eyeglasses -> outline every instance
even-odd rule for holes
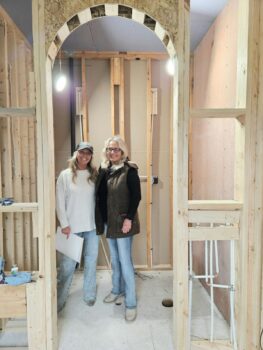
[[[107,149],[106,147],[106,152],[111,153],[109,152],[117,153],[122,150],[119,148],[114,148],[108,147]]]

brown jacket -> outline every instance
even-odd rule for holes
[[[107,200],[107,229],[106,234],[107,238],[120,238],[130,236],[140,232],[140,225],[137,211],[132,221],[132,228],[126,235],[122,231],[123,222],[127,215],[131,197],[130,190],[127,185],[127,176],[130,168],[136,169],[136,176],[138,177],[136,164],[125,162],[123,167],[116,170],[112,173],[105,169],[100,169],[100,170],[96,185],[96,219],[97,233],[101,235],[104,231],[104,224],[100,210],[99,200]],[[106,198],[99,198],[98,194],[99,192],[99,187],[104,179],[106,176],[107,192]],[[139,191],[139,199],[140,197],[140,187],[135,191]]]

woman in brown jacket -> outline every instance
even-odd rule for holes
[[[111,303],[117,300],[121,295],[125,295],[125,320],[130,321],[135,320],[137,313],[136,309],[137,305],[135,285],[134,269],[132,259],[132,246],[133,236],[139,232],[140,228],[137,210],[141,197],[140,181],[137,170],[137,165],[128,161],[127,147],[123,140],[118,136],[114,136],[106,141],[103,151],[103,157],[96,185],[96,220],[97,234],[103,234],[106,227],[106,235],[110,250],[112,270],[112,282],[113,286],[111,291],[104,299],[104,303]]]

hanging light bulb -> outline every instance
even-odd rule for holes
[[[168,62],[167,60],[166,69],[168,74],[172,76],[175,74],[175,64],[174,59],[170,58],[169,58]]]
[[[56,81],[56,90],[59,92],[63,91],[66,86],[67,82],[66,76],[62,74],[59,74],[59,75]]]
[[[67,80],[66,75],[62,73],[61,64],[61,52],[60,50],[59,65],[59,73],[57,77],[55,85],[56,91],[61,92],[64,90],[67,84]]]

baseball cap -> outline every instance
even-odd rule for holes
[[[76,147],[76,151],[82,150],[84,149],[88,149],[93,155],[93,147],[90,143],[83,141],[79,143]]]

